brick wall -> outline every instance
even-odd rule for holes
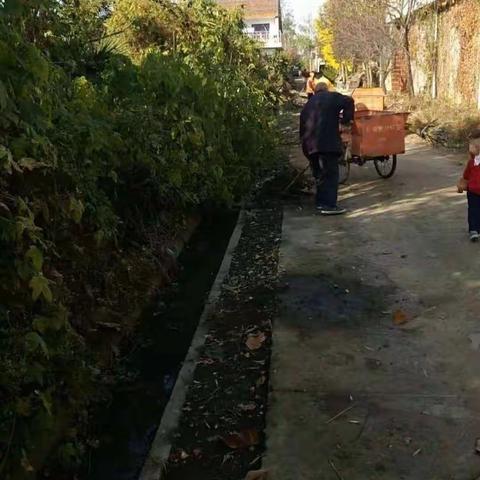
[[[394,58],[391,75],[391,91],[394,93],[405,93],[408,91],[407,84],[407,66],[406,57],[404,52],[397,52]]]
[[[412,29],[410,37],[412,66],[415,92],[431,95],[436,91],[439,98],[444,98],[456,103],[472,103],[480,107],[480,2],[476,0],[457,0],[456,2],[442,3],[439,9],[437,39],[435,43],[435,32],[436,28],[435,13],[433,9],[423,12]],[[391,90],[396,93],[406,91],[407,68],[404,54],[400,53],[394,59],[391,76]],[[438,59],[435,68],[435,57]]]
[[[268,18],[274,18],[280,15],[280,4],[279,0],[217,0],[217,2],[227,8],[244,8],[245,12],[245,19]]]

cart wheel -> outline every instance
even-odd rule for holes
[[[397,154],[392,156],[377,158],[374,161],[375,168],[379,176],[385,179],[391,178],[394,174],[396,170],[397,164]]]
[[[343,185],[344,184],[346,183],[349,177],[350,171],[350,162],[343,160],[339,162],[339,183]]]
[[[350,174],[351,154],[350,149],[346,146],[344,154],[340,160],[339,163],[339,184],[343,184],[342,185],[346,183],[348,179]]]

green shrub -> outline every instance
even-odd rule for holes
[[[85,419],[101,364],[94,346],[89,343],[85,328],[94,320],[81,318],[99,305],[86,309],[81,304],[88,286],[81,283],[96,268],[104,275],[99,259],[121,259],[130,244],[147,244],[141,233],[146,225],[159,225],[171,236],[188,212],[202,205],[229,203],[242,196],[262,169],[275,159],[275,109],[281,98],[283,59],[264,60],[255,44],[243,36],[240,16],[223,11],[207,0],[175,3],[146,1],[135,3],[118,0],[112,4],[104,1],[7,0],[0,3],[0,478],[13,479],[34,476],[50,454],[52,443],[63,443],[57,455],[65,464],[78,465],[84,445],[67,427],[72,419]],[[129,27],[114,31],[124,14],[130,19]]]

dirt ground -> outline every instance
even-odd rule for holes
[[[341,199],[350,212],[344,217],[325,218],[315,214],[309,199],[298,205],[285,207],[280,258],[281,275],[289,288],[282,293],[279,315],[274,324],[270,404],[267,422],[267,456],[265,465],[272,470],[274,480],[474,480],[480,478],[480,457],[474,448],[480,435],[480,246],[468,242],[466,220],[466,198],[455,193],[454,186],[466,157],[439,151],[417,142],[411,142],[407,154],[400,157],[398,172],[389,180],[380,180],[372,166],[353,167],[349,184],[341,190]],[[292,149],[292,162],[300,165],[304,162],[298,149]]]
[[[215,312],[208,320],[208,335],[189,390],[167,469],[167,480],[222,480],[243,479],[248,471],[256,469],[261,465],[264,448],[265,415],[268,397],[268,375],[270,359],[272,322],[276,314],[276,299],[278,260],[282,213],[279,205],[269,207],[265,205],[260,209],[245,210],[245,220],[239,244],[235,251],[229,275],[222,288],[220,299]]]
[[[410,138],[407,153],[399,158],[397,174],[389,180],[379,179],[372,165],[353,167],[349,183],[341,189],[341,201],[350,211],[343,217],[325,218],[315,214],[312,195],[294,195],[250,211],[243,238],[239,245],[217,315],[211,319],[205,350],[197,369],[168,466],[168,479],[242,480],[248,471],[263,467],[269,469],[269,480],[480,480],[480,456],[475,448],[480,437],[480,319],[480,246],[468,243],[465,196],[456,194],[455,186],[466,156],[437,150]],[[286,133],[293,165],[302,170],[306,165],[290,128]]]

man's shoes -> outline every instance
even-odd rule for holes
[[[480,236],[479,232],[475,231],[470,231],[470,241],[475,243],[479,241],[480,240]]]
[[[323,206],[319,208],[321,214],[327,216],[341,215],[346,213],[348,211],[344,208],[339,206],[331,207],[327,207]],[[480,240],[480,235],[479,238]]]

